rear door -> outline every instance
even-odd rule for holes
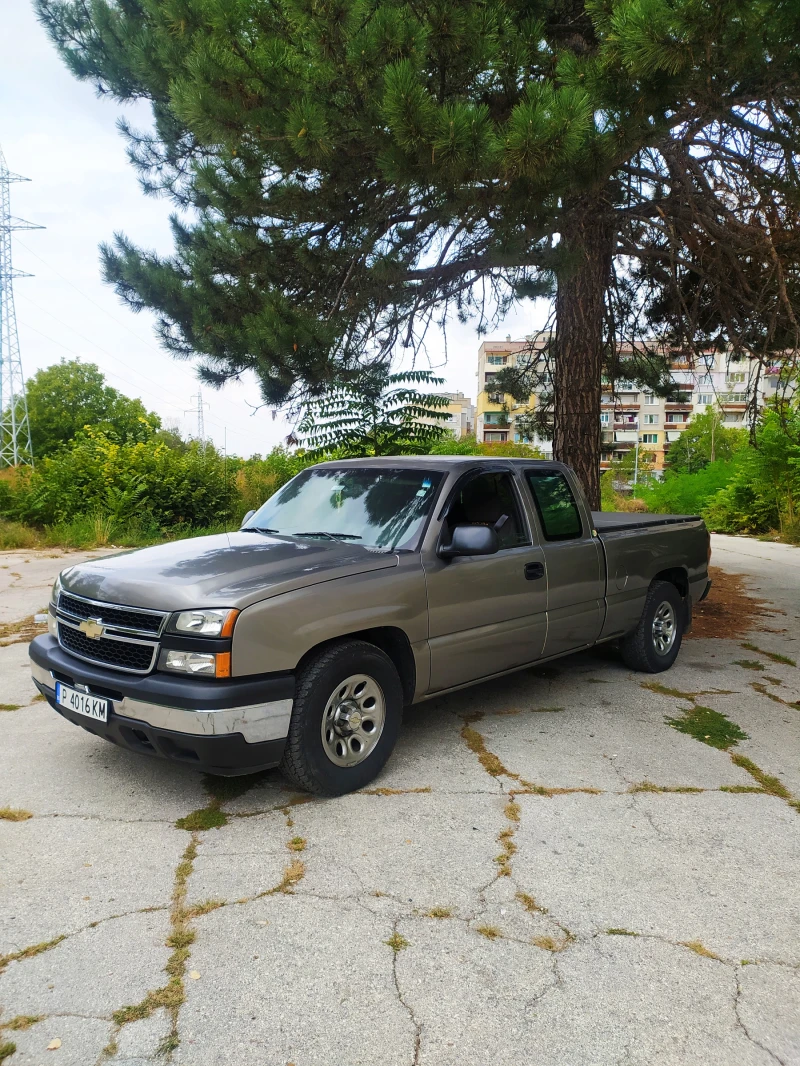
[[[531,493],[540,530],[547,574],[547,609],[548,623],[544,655],[550,656],[585,647],[598,639],[604,619],[604,562],[601,548],[592,528],[590,515],[580,504],[564,471],[558,468],[525,468],[524,476]]]
[[[429,604],[429,643],[431,659],[431,692],[452,687],[536,660],[542,653],[546,629],[546,587],[544,554],[527,519],[516,479],[508,469],[479,469],[461,478],[448,498],[438,540],[434,538],[423,553]],[[494,525],[505,516],[498,531],[500,549],[495,555],[441,559],[436,552],[437,544],[448,541],[453,527],[458,524]]]

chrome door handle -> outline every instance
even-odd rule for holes
[[[544,576],[544,567],[542,563],[538,562],[532,562],[525,565],[524,570],[525,578],[528,580],[535,580]]]

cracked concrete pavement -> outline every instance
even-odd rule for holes
[[[72,726],[35,698],[24,641],[0,647],[0,707],[0,747],[0,804],[20,820],[0,816],[0,1061],[9,1066],[173,1063],[177,1066],[566,1066],[800,1066],[800,668],[769,656],[800,662],[800,549],[715,535],[713,563],[738,575],[771,612],[745,640],[688,639],[673,670],[655,680],[628,672],[608,649],[572,657],[410,709],[394,758],[370,790],[331,801],[297,796],[276,771],[224,787],[185,768],[128,754]],[[43,609],[54,574],[80,554],[0,553],[1,622],[7,627]],[[725,751],[668,724],[683,721],[699,701],[747,734]],[[210,806],[225,824],[213,829],[179,828],[178,820]]]

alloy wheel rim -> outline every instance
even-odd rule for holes
[[[383,691],[375,679],[365,674],[354,674],[338,684],[327,700],[321,724],[321,737],[324,751],[329,760],[338,766],[351,767],[363,762],[375,747],[383,731],[386,714],[386,705]]]
[[[669,601],[663,601],[656,610],[652,625],[652,634],[653,642],[656,652],[661,655],[667,655],[674,644],[677,632],[675,612],[672,605]]]

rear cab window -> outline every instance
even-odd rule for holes
[[[560,541],[580,538],[583,534],[583,524],[577,503],[565,475],[561,471],[527,470],[525,476],[532,494],[544,537],[548,541]]]

